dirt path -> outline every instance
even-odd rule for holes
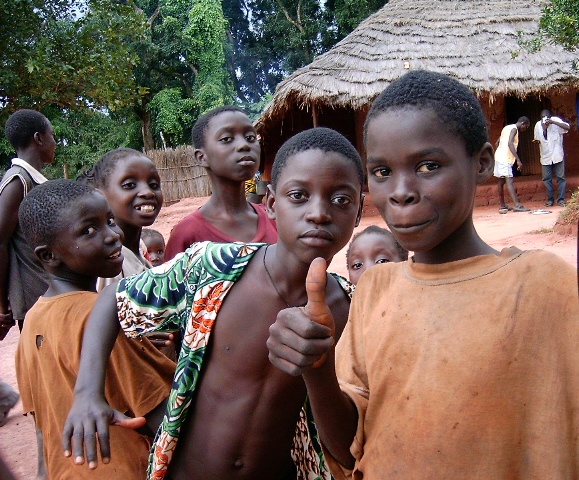
[[[576,238],[557,234],[552,230],[561,207],[551,207],[552,214],[534,215],[526,213],[509,213],[505,215],[500,215],[495,207],[476,208],[474,217],[476,227],[483,239],[492,246],[498,249],[509,246],[515,245],[522,249],[542,249],[554,252],[572,264],[576,266]],[[8,465],[12,468],[18,479],[27,480],[34,478],[36,469],[36,450],[32,419],[22,416],[21,403],[11,411],[7,424],[0,428],[0,453]],[[173,225],[188,213],[206,202],[205,198],[185,199],[162,210],[153,228],[157,229],[167,238]],[[14,354],[19,336],[18,330],[13,328],[4,341],[0,342],[0,379],[16,386],[14,367]],[[330,267],[332,271],[346,275],[345,248],[335,256]],[[359,230],[371,224],[385,225],[383,221],[373,210],[363,217]],[[541,203],[532,203],[527,204],[532,210],[544,208]]]

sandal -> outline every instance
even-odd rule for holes
[[[530,208],[528,208],[522,205],[518,205],[520,206],[516,206],[513,210],[515,212],[529,212],[530,210]]]

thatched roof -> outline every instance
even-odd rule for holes
[[[509,94],[523,97],[532,93],[539,94],[553,88],[579,88],[579,75],[572,70],[572,62],[578,57],[558,46],[548,44],[534,54],[519,47],[519,31],[526,38],[537,31],[541,11],[546,2],[537,0],[391,0],[382,9],[361,23],[353,32],[327,52],[294,73],[278,85],[272,101],[266,109],[259,123],[264,124],[295,106],[308,109],[314,105],[342,106],[357,109],[369,104],[392,81],[406,72],[406,68],[434,70],[451,75],[469,86],[478,94],[488,92],[491,96]]]

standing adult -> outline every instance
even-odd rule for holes
[[[563,135],[569,131],[570,127],[569,123],[565,122],[560,118],[552,115],[550,110],[546,109],[541,112],[541,119],[536,124],[534,130],[534,141],[539,143],[540,149],[540,160],[542,167],[542,179],[545,185],[547,192],[547,203],[544,205],[549,207],[554,205],[554,198],[553,175],[557,177],[558,195],[558,205],[562,206],[566,206],[565,198],[566,190],[565,168],[564,164]]]
[[[514,184],[513,175],[513,165],[516,161],[516,168],[522,170],[522,163],[517,151],[519,139],[519,132],[524,132],[530,127],[530,121],[526,116],[522,116],[518,120],[516,124],[509,124],[502,129],[501,135],[496,145],[494,171],[494,176],[498,178],[498,191],[500,203],[499,213],[506,213],[510,210],[517,212],[527,212],[531,210],[527,207],[523,206],[519,201]],[[509,207],[505,202],[504,193],[504,189],[505,183],[514,204],[514,208]]]

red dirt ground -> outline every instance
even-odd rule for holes
[[[556,253],[570,263],[576,265],[577,240],[574,235],[563,235],[552,231],[562,207],[552,207],[550,214],[537,215],[511,212],[505,215],[498,214],[497,207],[478,207],[474,213],[475,224],[482,238],[489,244],[498,249],[508,246],[515,245],[522,249],[544,249]],[[10,413],[6,425],[0,428],[0,453],[18,479],[27,480],[35,477],[36,467],[36,449],[33,423],[31,419],[22,415],[22,409],[20,401]],[[207,198],[184,199],[163,209],[154,226],[167,238],[173,225],[189,212],[203,204]],[[17,328],[13,328],[0,344],[0,378],[16,387],[16,381],[14,369],[14,354],[19,336]],[[377,213],[369,201],[361,223],[357,231],[371,224],[385,225]],[[336,255],[330,267],[332,271],[347,275],[344,249]],[[525,201],[526,205],[533,210],[544,208],[541,201]]]

